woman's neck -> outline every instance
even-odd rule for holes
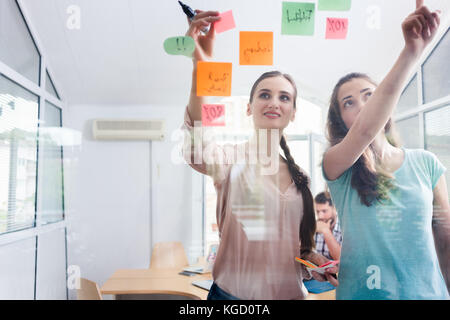
[[[373,149],[375,153],[377,163],[382,167],[390,171],[395,171],[395,168],[397,168],[403,157],[403,152],[401,149],[390,144],[385,135],[384,132],[380,132],[372,143]]]
[[[282,139],[283,130],[275,129],[256,129],[255,134],[257,141],[257,149],[258,155],[263,155],[268,157],[272,157],[272,155],[279,155],[279,148],[281,137]]]

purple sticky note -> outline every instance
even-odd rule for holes
[[[215,22],[214,26],[216,33],[220,33],[235,28],[235,22],[233,17],[232,10],[230,10],[220,14],[221,20],[216,22]]]

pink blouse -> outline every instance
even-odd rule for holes
[[[309,277],[307,272],[294,258],[300,256],[299,228],[303,213],[303,205],[302,196],[293,182],[284,193],[278,187],[269,176],[261,174],[260,165],[239,160],[248,159],[249,144],[219,146],[213,142],[207,142],[199,136],[200,130],[193,128],[193,123],[186,108],[184,127],[186,133],[183,154],[186,161],[197,171],[212,177],[217,193],[216,217],[219,230],[220,242],[212,274],[214,280],[220,288],[232,295],[244,300],[304,299],[308,293],[302,282],[304,276]],[[240,157],[235,155],[241,150]]]

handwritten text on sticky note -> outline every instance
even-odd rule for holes
[[[289,35],[307,35],[309,36],[314,34],[314,26],[315,4],[313,3],[282,2],[282,34]]]
[[[166,52],[167,53],[173,55],[184,55],[190,57],[192,57],[192,53],[194,52],[195,48],[195,43],[193,39],[191,37],[187,36],[180,36],[178,37],[172,37],[165,40],[163,45]]]
[[[329,11],[349,11],[351,7],[351,0],[319,0],[318,3],[318,10]]]
[[[202,122],[203,126],[225,126],[225,105],[221,104],[205,104],[203,105],[202,106]]]
[[[239,61],[240,65],[273,65],[273,32],[254,32],[240,31],[240,57]]]
[[[347,35],[348,27],[348,19],[346,18],[327,18],[326,27],[326,34],[325,38],[328,39],[345,39]]]
[[[231,96],[232,63],[211,62],[201,61],[197,61],[197,96]]]
[[[221,18],[220,20],[214,23],[214,28],[216,32],[217,33],[221,33],[229,30],[235,28],[235,22],[233,17],[232,10],[231,10],[224,12],[219,15]]]

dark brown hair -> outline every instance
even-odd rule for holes
[[[380,201],[388,199],[388,192],[393,186],[392,182],[393,176],[379,166],[377,157],[372,145],[369,145],[363,153],[352,166],[352,172],[351,185],[358,193],[361,203],[367,206],[371,206],[374,200]],[[346,126],[342,118],[339,106],[338,93],[342,85],[354,79],[364,79],[376,86],[379,85],[367,75],[362,73],[350,73],[340,79],[334,87],[330,101],[327,120],[327,137],[331,146],[335,145],[342,141],[349,130]],[[395,130],[391,118],[384,127],[386,137],[389,143],[394,146],[399,145]]]
[[[314,199],[315,203],[322,204],[326,204],[327,202],[329,206],[333,206],[333,203],[330,194],[327,192],[320,192],[320,193],[316,195]]]
[[[281,137],[280,144],[286,158],[289,172],[296,186],[297,190],[301,192],[303,201],[303,217],[299,228],[300,234],[301,254],[306,254],[312,251],[315,245],[314,236],[316,229],[316,223],[312,193],[309,188],[310,182],[308,176],[300,170],[300,167],[295,162],[287,145],[285,137]],[[294,81],[291,76],[282,73],[278,71],[271,71],[263,74],[256,80],[252,87],[250,94],[250,104],[253,100],[253,96],[257,86],[264,79],[272,77],[283,77],[290,82],[294,90],[294,94],[293,98],[294,108],[296,108],[297,89]]]

